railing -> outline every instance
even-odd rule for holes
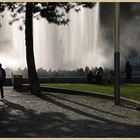
[[[61,77],[53,78],[46,77],[44,78],[39,78],[39,82],[42,83],[71,83],[76,84],[80,83],[78,84],[86,83],[86,77],[69,77],[59,78]],[[12,86],[13,84],[12,79],[10,78],[6,78],[4,85],[5,86]],[[132,76],[132,82],[135,83],[140,83],[140,76]],[[28,84],[29,82],[28,78],[22,78],[22,84]],[[120,81],[122,82],[120,83],[124,83],[125,79],[125,76],[122,76]],[[108,78],[107,77],[103,77],[102,79],[104,84],[105,80],[106,82]]]

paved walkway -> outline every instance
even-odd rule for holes
[[[54,93],[43,93],[43,95],[39,97],[32,95],[28,93],[23,93],[13,92],[11,87],[5,87],[5,99],[0,100],[0,137],[140,137],[140,111],[131,109],[124,107],[114,105],[113,101],[105,99],[98,98],[87,96],[70,95]]]

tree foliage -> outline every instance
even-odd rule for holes
[[[70,11],[72,9],[76,11],[74,12],[78,12],[82,9],[80,8],[89,8],[89,9],[93,8],[96,3],[90,2],[81,2],[77,3],[63,2],[50,2],[46,3],[42,2],[44,3],[32,3],[33,5],[33,9],[32,11],[34,19],[35,17],[38,21],[41,18],[45,18],[49,23],[53,23],[59,25],[65,25],[69,23],[70,21],[70,20],[67,15]],[[5,11],[6,10],[10,11],[11,13],[12,20],[8,22],[11,26],[15,21],[18,21],[22,19],[23,25],[20,25],[20,29],[22,30],[22,27],[25,23],[25,17],[24,15],[26,11],[26,3],[15,2],[11,2],[5,3],[7,2],[1,2],[0,5],[0,11],[1,13]],[[2,14],[1,17],[4,17],[4,14]]]

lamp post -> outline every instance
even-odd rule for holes
[[[115,3],[115,41],[114,56],[114,66],[115,76],[114,91],[114,101],[116,105],[119,105],[120,103],[120,3]]]

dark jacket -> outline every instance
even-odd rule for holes
[[[5,80],[6,76],[6,73],[4,69],[2,68],[1,67],[2,75],[3,80]]]

